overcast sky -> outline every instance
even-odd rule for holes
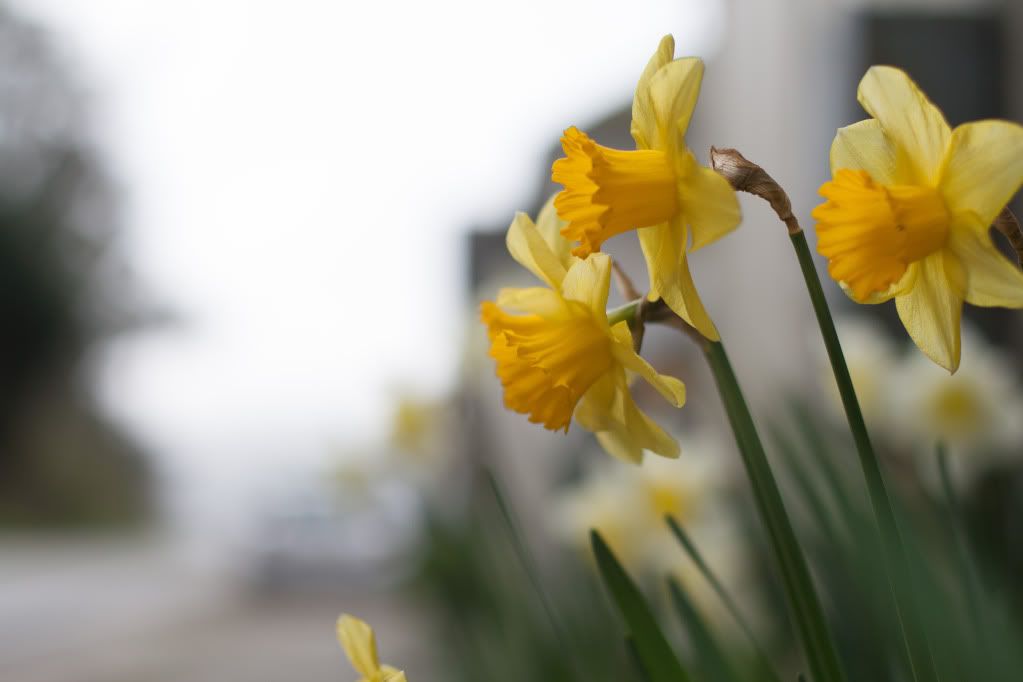
[[[102,366],[103,393],[113,412],[180,478],[214,490],[248,474],[322,464],[332,444],[367,442],[381,436],[395,385],[438,393],[451,384],[468,311],[463,305],[462,233],[473,224],[505,224],[531,196],[541,156],[568,124],[584,124],[627,102],[640,70],[664,32],[673,32],[682,52],[709,56],[722,29],[722,3],[714,0],[658,1],[565,0],[386,2],[210,0],[22,0],[14,5],[52,30],[57,44],[91,97],[95,136],[123,193],[124,256],[151,296],[181,314],[182,327],[125,339],[111,350]]]

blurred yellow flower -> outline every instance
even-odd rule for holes
[[[381,666],[378,658],[373,630],[367,623],[351,615],[343,614],[338,620],[336,627],[338,640],[355,670],[363,676],[358,682],[406,682],[405,673],[386,665]]]
[[[396,402],[391,424],[391,444],[402,453],[425,458],[443,448],[444,437],[449,427],[447,406],[443,400],[424,398],[405,393],[399,396]]]
[[[671,35],[665,36],[639,79],[633,102],[631,132],[638,148],[632,152],[603,147],[574,127],[567,128],[561,141],[566,156],[553,163],[552,180],[565,186],[554,200],[559,216],[568,222],[561,234],[580,243],[572,252],[582,258],[599,249],[604,241],[620,233],[637,228],[650,276],[650,299],[663,298],[670,308],[712,341],[720,338],[698,295],[688,267],[686,250],[702,248],[738,226],[741,217],[737,199],[730,183],[710,169],[700,166],[685,143],[685,135],[700,89],[704,65],[698,58],[674,59],[674,41]]]
[[[979,306],[1023,307],[1023,274],[993,246],[989,233],[990,224],[1023,183],[1023,126],[995,119],[968,123],[951,130],[943,116],[904,72],[890,66],[871,66],[859,85],[858,100],[872,117],[839,130],[831,149],[832,179],[819,189],[827,201],[812,212],[817,221],[818,251],[829,259],[829,273],[859,303],[881,303],[894,297],[900,318],[916,344],[932,361],[953,372],[958,368],[961,353],[960,324],[963,300]]]
[[[560,223],[549,201],[536,225],[524,214],[517,214],[507,233],[507,247],[515,260],[543,281],[548,287],[500,290],[496,301],[481,304],[481,318],[488,328],[491,357],[497,361],[497,374],[503,386],[506,406],[551,430],[568,429],[573,416],[580,425],[595,433],[602,446],[612,455],[633,462],[641,461],[644,448],[670,458],[678,455],[677,443],[637,407],[629,391],[627,371],[640,375],[677,408],[685,402],[685,388],[680,380],[659,374],[635,352],[627,322],[611,323],[606,312],[611,270],[610,257],[597,253],[584,260],[570,256],[568,244],[559,233]]]

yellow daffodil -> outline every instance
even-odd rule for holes
[[[839,130],[831,149],[832,179],[820,188],[827,201],[815,209],[819,252],[829,259],[829,272],[855,301],[877,304],[895,298],[898,314],[917,346],[934,362],[954,373],[960,362],[960,323],[963,300],[979,306],[1023,307],[1023,274],[992,245],[988,227],[1023,183],[1023,127],[1006,121],[988,120],[963,124],[952,130],[938,110],[903,71],[891,67],[877,66],[870,68],[859,85],[858,100],[872,117]]]
[[[381,666],[378,658],[373,630],[367,623],[351,615],[344,614],[338,619],[336,627],[338,640],[355,670],[364,677],[357,682],[407,682],[403,672],[386,665]]]
[[[497,374],[503,386],[506,406],[551,430],[568,430],[573,415],[579,424],[596,434],[601,445],[612,455],[638,463],[645,449],[673,458],[679,454],[677,443],[635,405],[628,387],[627,370],[641,376],[675,406],[683,405],[686,389],[676,378],[660,375],[635,352],[627,321],[610,322],[606,310],[611,270],[611,259],[603,253],[580,259],[570,255],[568,242],[559,234],[562,224],[549,201],[536,225],[524,214],[517,214],[507,233],[507,246],[514,259],[548,286],[500,290],[496,302],[487,301],[481,305],[481,318],[488,328],[491,356],[497,363]]]
[[[565,187],[554,202],[560,217],[568,222],[561,234],[580,243],[572,252],[581,258],[601,249],[602,242],[622,232],[637,228],[650,275],[650,300],[662,297],[671,309],[712,341],[720,338],[698,295],[688,267],[687,251],[705,246],[735,228],[740,223],[740,211],[734,191],[726,180],[710,169],[700,166],[685,143],[685,134],[698,96],[703,74],[703,62],[696,58],[674,59],[674,39],[666,35],[640,77],[633,100],[631,132],[638,149],[626,152],[601,146],[573,126],[565,131],[562,141],[565,157],[554,162],[551,179]]]

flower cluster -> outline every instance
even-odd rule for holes
[[[515,260],[538,277],[548,288],[502,289],[496,301],[483,303],[480,316],[487,327],[507,407],[552,430],[567,430],[572,420],[594,433],[608,453],[638,463],[646,450],[668,457],[678,456],[678,444],[637,407],[629,391],[629,372],[641,376],[677,408],[685,401],[684,385],[675,378],[660,375],[635,352],[628,322],[607,317],[606,308],[611,271],[611,258],[599,251],[605,240],[636,229],[650,272],[649,301],[662,299],[675,313],[709,339],[718,339],[718,332],[700,300],[688,268],[687,252],[710,243],[738,226],[740,215],[735,193],[725,179],[698,163],[685,144],[685,133],[697,99],[703,72],[703,62],[695,58],[674,59],[674,40],[665,36],[640,78],[634,98],[631,131],[638,149],[626,152],[601,146],[573,126],[561,138],[565,156],[554,163],[551,178],[565,187],[540,213],[536,225],[524,214],[517,215],[508,232],[507,247]]]
[[[635,405],[629,391],[629,373],[641,374],[675,407],[685,400],[682,383],[656,373],[634,350],[628,315],[619,320],[605,312],[612,263],[600,250],[607,239],[635,230],[649,271],[648,301],[662,301],[681,321],[713,343],[720,335],[698,295],[688,264],[688,255],[738,227],[740,214],[735,192],[724,176],[699,164],[684,142],[705,69],[699,58],[674,58],[674,41],[666,36],[642,73],[633,99],[631,131],[637,149],[628,151],[604,147],[574,126],[561,137],[565,156],[553,162],[552,179],[564,187],[541,213],[536,224],[520,213],[509,228],[507,243],[513,257],[546,284],[546,288],[506,289],[480,309],[508,407],[551,430],[567,430],[573,419],[594,434],[609,453],[638,463],[645,449],[668,457],[678,455],[677,445]],[[932,361],[953,372],[960,366],[960,314],[964,301],[983,306],[1023,307],[1023,274],[993,247],[988,229],[1023,182],[1023,127],[1004,121],[980,121],[952,129],[902,70],[873,66],[860,84],[859,99],[872,118],[839,130],[831,150],[833,178],[819,189],[826,202],[816,208],[818,251],[828,259],[829,274],[859,303],[879,303],[894,298],[900,317],[913,340]]]
[[[854,524],[881,531],[877,537],[851,537],[859,560],[862,547],[878,545],[884,558],[878,565],[900,627],[909,669],[919,679],[938,679],[925,632],[911,632],[923,622],[909,577],[921,569],[902,545],[895,513],[859,404],[862,397],[868,421],[893,422],[892,431],[930,446],[939,439],[958,452],[1018,440],[1023,398],[995,353],[967,332],[965,370],[954,375],[962,363],[962,304],[1023,308],[1023,273],[994,247],[989,230],[995,221],[1023,255],[1023,233],[1005,207],[1023,184],[1023,127],[1006,121],[978,121],[953,128],[902,70],[872,66],[861,81],[857,97],[871,118],[838,130],[830,154],[832,177],[818,190],[825,201],[814,210],[818,253],[828,260],[828,273],[855,302],[874,305],[894,299],[899,318],[922,354],[903,359],[889,343],[864,330],[844,332],[851,353],[843,353],[807,243],[784,191],[766,172],[733,150],[715,150],[714,169],[701,166],[685,141],[705,69],[698,58],[676,58],[673,38],[666,36],[639,77],[632,105],[633,150],[605,147],[577,127],[567,127],[561,139],[564,156],[553,163],[551,179],[563,187],[535,217],[516,214],[505,239],[511,257],[539,280],[534,287],[503,289],[479,308],[507,408],[552,431],[568,431],[573,422],[592,433],[607,452],[626,462],[641,463],[647,451],[669,458],[680,457],[680,443],[638,407],[630,386],[640,377],[675,408],[684,405],[687,390],[679,379],[661,374],[639,354],[645,322],[663,322],[685,331],[701,345],[721,394],[776,566],[812,679],[845,680],[820,598],[748,405],[689,269],[689,256],[737,228],[741,219],[736,189],[765,197],[788,228],[811,299],[865,479],[875,524]],[[722,458],[713,450],[701,457],[699,445],[679,464],[654,459],[641,469],[606,460],[566,494],[554,518],[573,543],[589,534],[597,564],[636,641],[635,654],[660,680],[685,678],[662,635],[652,636],[650,616],[613,555],[620,554],[656,573],[677,571],[665,562],[663,516],[675,516],[688,528],[722,530],[728,514],[718,506]],[[647,266],[649,284],[645,296],[624,285],[631,302],[613,311],[607,309],[613,265],[604,242],[635,232]],[[372,630],[357,618],[341,616],[338,637],[363,682],[403,682],[404,674],[378,662]],[[436,413],[410,408],[402,412],[396,444],[415,452],[438,419]],[[822,522],[821,548],[843,542]],[[727,569],[754,563],[734,554],[721,564]],[[705,547],[729,547],[719,537]]]

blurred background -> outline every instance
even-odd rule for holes
[[[376,625],[383,657],[417,681],[572,679],[490,485],[493,474],[563,616],[588,647],[598,679],[623,679],[619,635],[585,557],[585,530],[597,524],[636,571],[677,571],[709,621],[724,631],[735,628],[658,523],[664,511],[684,518],[765,642],[785,641],[783,609],[761,557],[744,481],[716,393],[696,349],[667,330],[650,330],[643,351],[655,366],[687,381],[690,404],[672,413],[642,392],[639,398],[683,443],[682,461],[630,470],[606,457],[582,429],[554,435],[505,410],[476,309],[501,286],[528,285],[529,278],[504,251],[504,232],[516,209],[534,213],[555,190],[548,173],[563,128],[577,124],[605,145],[627,149],[631,90],[662,34],[674,33],[680,54],[704,57],[708,71],[687,141],[704,164],[710,144],[737,148],[785,185],[806,228],[835,129],[865,117],[855,100],[855,86],[868,64],[902,65],[955,124],[982,117],[1023,118],[1023,6],[1015,2],[738,0],[397,3],[73,0],[7,0],[0,10],[0,679],[31,682],[355,679],[334,640],[333,619],[348,610]],[[951,380],[910,353],[892,306],[852,310],[828,279],[862,399],[907,504],[935,497],[934,440],[947,441],[952,475],[993,576],[1023,570],[1021,341],[1023,317],[1011,311],[970,309],[962,370]],[[846,452],[819,339],[791,248],[766,206],[743,196],[744,226],[691,260],[695,277],[758,416],[780,440],[817,437],[821,452]],[[607,245],[641,287],[646,277],[635,240],[622,236]],[[1020,606],[1019,586],[1004,594],[1008,612]]]

